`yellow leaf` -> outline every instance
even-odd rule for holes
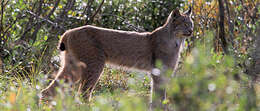
[[[16,93],[12,92],[13,93],[10,93],[9,97],[9,101],[12,105],[13,104],[16,102]]]
[[[72,12],[72,16],[76,16],[76,12]]]
[[[60,8],[63,8],[63,6],[61,5],[57,6]]]
[[[186,4],[184,7],[184,9],[188,9],[188,5]]]
[[[16,96],[20,96],[19,95],[21,91],[21,86],[20,88],[19,86],[18,91]]]
[[[211,9],[215,7],[216,6],[216,2],[217,1],[213,0],[210,5],[211,7]]]

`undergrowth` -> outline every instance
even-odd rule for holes
[[[0,107],[1,111],[54,111],[52,110],[61,111],[61,110],[68,111],[143,111],[148,110],[149,103],[150,77],[143,73],[123,71],[117,69],[105,68],[102,76],[94,92],[93,101],[86,103],[77,92],[62,81],[60,81],[61,87],[57,88],[58,93],[57,96],[46,102],[39,102],[40,90],[44,88],[49,81],[47,75],[51,75],[52,71],[48,71],[43,67],[41,56],[29,60],[31,67],[27,68],[22,65],[28,63],[14,63],[14,65],[5,64],[5,69],[4,73],[0,75]],[[253,88],[248,87],[250,82],[247,75],[245,75],[241,69],[235,65],[234,58],[218,53],[214,53],[212,46],[210,46],[213,36],[211,32],[205,35],[205,41],[200,43],[196,43],[192,51],[184,57],[181,66],[182,66],[175,76],[167,86],[168,92],[168,99],[164,104],[169,104],[170,108],[177,111],[255,111],[259,110],[260,104],[259,94],[254,94],[249,90],[256,90],[256,92],[260,92],[260,87],[257,85]],[[256,95],[255,96],[252,101],[252,95]]]

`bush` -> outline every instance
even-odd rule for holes
[[[248,105],[251,100],[250,96],[251,94],[248,87],[248,81],[247,76],[240,71],[242,70],[234,66],[234,59],[229,56],[224,56],[220,53],[214,53],[212,47],[207,44],[211,44],[213,36],[212,32],[208,32],[205,36],[205,42],[197,42],[194,48],[188,56],[184,58],[184,62],[181,64],[182,68],[177,73],[176,77],[172,78],[171,82],[167,85],[169,101],[167,102],[171,108],[180,111],[205,111],[212,110],[243,111],[245,110],[256,111],[257,107]],[[94,99],[89,103],[84,103],[79,94],[61,81],[62,87],[57,88],[58,95],[54,98],[45,103],[38,104],[39,92],[46,80],[42,73],[39,72],[34,74],[32,78],[24,80],[19,77],[9,77],[2,74],[0,83],[1,87],[0,92],[0,109],[5,111],[12,110],[28,111],[29,110],[79,110],[104,111],[102,110],[111,111],[117,110],[130,111],[134,110],[141,111],[148,110],[149,91],[149,87],[147,87],[150,81],[148,77],[138,73],[132,73],[128,74],[119,70],[105,69],[105,71],[94,94]],[[111,83],[107,83],[109,78]],[[255,99],[259,102],[259,97]],[[105,74],[111,74],[109,77]]]

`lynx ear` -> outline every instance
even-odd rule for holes
[[[177,17],[181,16],[178,8],[176,9],[172,12],[172,16],[173,18],[177,18]]]
[[[190,6],[189,5],[189,9],[183,13],[189,16],[191,16],[192,11],[192,7]]]

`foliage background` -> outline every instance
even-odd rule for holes
[[[63,86],[65,90],[58,89],[60,94],[47,103],[41,104],[38,103],[39,92],[48,82],[49,78],[59,67],[59,59],[56,45],[60,35],[69,29],[89,24],[109,28],[142,32],[147,31],[151,31],[160,26],[164,23],[169,13],[174,9],[178,8],[183,12],[191,5],[193,9],[193,19],[195,24],[193,37],[186,40],[185,47],[180,66],[176,76],[169,85],[169,100],[168,104],[174,109],[178,111],[203,110],[253,111],[260,110],[260,88],[259,84],[260,56],[260,30],[259,26],[260,0],[198,0],[194,1],[188,0],[80,0],[0,0],[0,55],[0,109],[7,110],[95,110],[141,110],[139,111],[147,110],[149,95],[149,88],[150,79],[147,75],[136,72],[130,72],[106,68],[102,77],[96,89],[93,102],[89,103],[82,102],[82,98],[66,85]]]

